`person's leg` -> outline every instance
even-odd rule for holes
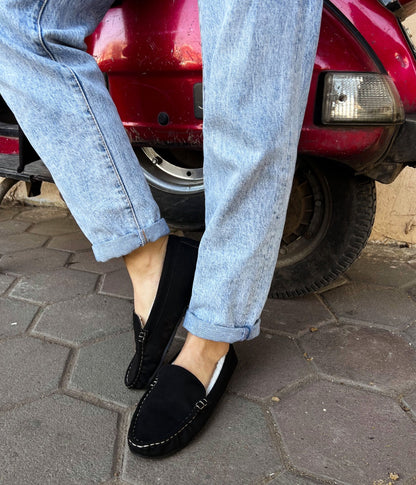
[[[183,324],[189,332],[186,343],[176,362],[190,370],[206,383],[213,369],[213,361],[226,350],[225,343],[254,338],[259,332],[260,315],[267,297],[277,258],[295,166],[298,141],[304,114],[318,38],[322,6],[321,0],[295,0],[288,2],[272,0],[199,0],[204,70],[204,168],[206,203],[206,229],[201,242],[191,301]]]
[[[199,0],[204,70],[204,171],[206,194],[206,229],[200,246],[191,302],[185,318],[185,327],[189,332],[184,346],[173,364],[162,368],[136,409],[129,429],[128,442],[132,451],[147,456],[159,456],[184,448],[202,427],[215,408],[230,379],[236,364],[234,349],[228,345],[239,340],[254,338],[259,333],[259,317],[266,299],[277,257],[296,160],[297,147],[308,91],[318,37],[321,14],[321,0]]]
[[[0,93],[12,110],[30,141],[49,169],[61,193],[82,230],[92,243],[96,258],[101,261],[128,254],[126,263],[133,281],[136,311],[146,320],[158,285],[164,258],[168,229],[151,194],[96,62],[85,50],[84,40],[95,28],[114,0],[3,0],[0,5],[1,40],[0,45]]]
[[[49,169],[62,195],[82,230],[92,242],[95,255],[100,261],[127,254],[148,242],[155,241],[169,232],[166,223],[161,217],[141,170],[135,168],[138,163],[96,62],[85,50],[84,40],[95,28],[114,0],[2,0],[0,7],[1,40],[0,45],[0,93],[14,113],[20,125],[36,150]]]

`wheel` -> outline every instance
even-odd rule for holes
[[[4,178],[0,183],[0,204],[8,192],[18,181],[18,180],[11,179],[9,178]]]
[[[333,281],[353,263],[365,246],[372,229],[376,206],[375,184],[373,180],[363,176],[357,176],[348,168],[334,163],[308,160],[302,160],[298,165],[295,176],[277,265],[270,291],[271,298],[289,298],[304,295],[318,290]]]
[[[204,189],[202,168],[203,162],[202,150],[194,150],[187,148],[178,148],[160,149],[146,147],[134,149],[143,169],[153,195],[159,206],[162,215],[172,227],[192,231],[202,230],[204,226]]]
[[[372,228],[375,212],[375,182],[366,177],[356,175],[347,167],[335,163],[318,160],[303,159],[299,161],[294,179],[278,261],[269,296],[276,298],[288,298],[304,295],[326,286],[351,265],[365,246]],[[137,149],[136,153],[162,214],[171,226],[187,230],[202,230],[204,223],[204,203],[202,166],[203,162],[202,151],[184,149],[156,149],[147,147]]]

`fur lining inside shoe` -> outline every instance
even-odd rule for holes
[[[224,364],[226,355],[225,357],[225,354],[218,362],[215,369],[208,386],[206,392],[207,396],[208,395],[214,386],[218,378]]]

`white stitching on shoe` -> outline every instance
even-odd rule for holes
[[[204,398],[196,403],[192,410],[184,420],[185,422],[193,412],[194,414],[191,420],[187,422],[184,426],[175,433],[168,438],[162,441],[143,445],[139,445],[135,443],[128,437],[128,443],[137,448],[148,448],[154,446],[161,445],[173,439],[191,424],[197,416],[199,412],[203,410],[208,404],[207,400]],[[137,419],[141,408],[143,404],[155,386],[157,382],[157,378],[152,382],[153,386],[148,392],[143,399],[140,406],[137,411],[134,422],[133,431],[133,435],[135,432],[137,423]],[[199,408],[198,404],[203,405]]]
[[[198,413],[199,412],[196,412],[191,420],[177,432],[176,433],[165,440],[158,442],[143,445],[139,445],[132,442],[130,438],[128,440],[129,443],[133,446],[137,448],[148,448],[154,446],[161,445],[171,440],[177,436],[179,434],[187,427],[191,424],[196,417]]]
[[[171,440],[179,434],[187,427],[191,424],[196,417],[198,413],[198,410],[194,415],[191,420],[186,423],[181,429],[174,434],[168,438],[160,442],[157,442],[143,445],[139,445],[132,442],[130,438],[128,440],[131,445],[137,448],[148,448],[154,446],[161,445]]]
[[[137,382],[139,378],[141,371],[143,363],[144,353],[144,343],[147,332],[143,328],[140,332],[137,340],[142,344],[140,347],[141,352],[140,353],[141,357],[137,374],[130,387],[134,386]],[[132,368],[132,365],[134,358],[133,358],[129,366],[127,373],[126,379],[127,381],[129,380],[129,376]],[[143,338],[141,340],[139,339],[141,334],[143,334]],[[139,315],[140,322],[141,324],[141,320]]]

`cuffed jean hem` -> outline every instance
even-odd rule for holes
[[[238,341],[250,340],[258,336],[260,332],[260,318],[252,326],[234,327],[223,326],[204,321],[198,318],[198,317],[188,310],[183,323],[184,328],[192,334],[205,339],[221,342],[234,343]]]
[[[92,249],[94,253],[96,260],[102,262],[106,261],[112,258],[120,257],[126,255],[149,242],[153,242],[159,239],[160,237],[168,235],[170,232],[168,225],[164,219],[160,219],[160,220],[148,227],[142,230],[142,234],[129,234],[113,240],[93,245]]]

